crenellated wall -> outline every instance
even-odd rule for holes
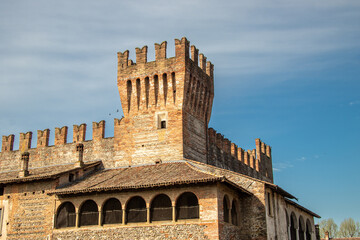
[[[86,124],[76,125],[73,126],[73,142],[67,144],[67,137],[68,127],[55,128],[55,136],[54,145],[49,145],[49,140],[50,130],[48,129],[37,131],[37,143],[36,148],[31,148],[32,140],[32,132],[20,133],[19,146],[19,150],[13,150],[14,135],[7,136],[3,136],[2,146],[2,150],[0,153],[0,171],[12,171],[19,170],[21,156],[23,152],[29,152],[29,168],[42,167],[46,166],[70,163],[74,163],[77,161],[78,157],[76,153],[76,143],[83,142],[84,146],[84,161],[99,160],[103,160],[105,167],[115,167],[115,161],[113,160],[114,152],[114,143],[113,138],[104,138],[105,125],[105,121],[101,121],[98,123],[93,121],[93,139],[85,142]]]
[[[216,132],[213,128],[208,128],[208,163],[212,165],[237,172],[256,178],[271,182],[273,182],[273,177],[271,153],[271,147],[260,141],[260,139],[256,139],[255,142],[256,148],[251,150],[245,150],[233,143],[228,139],[221,134]]]

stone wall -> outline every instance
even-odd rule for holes
[[[24,239],[46,239],[46,237],[51,235],[53,223],[54,207],[54,197],[46,195],[46,191],[54,187],[54,182],[48,182],[44,181],[31,184],[14,184],[6,187],[6,193],[3,197],[8,202],[7,206],[4,210],[6,216],[5,221],[6,221],[5,238],[17,240]]]

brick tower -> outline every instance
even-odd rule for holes
[[[166,54],[167,42],[155,45],[155,61],[147,62],[147,46],[136,48],[136,64],[129,60],[129,50],[118,54],[118,72],[117,83],[120,95],[124,117],[120,120],[115,120],[114,146],[117,160],[119,166],[134,165],[187,158],[206,163],[207,159],[207,131],[210,118],[214,94],[213,65],[206,61],[206,57],[197,50],[195,46],[191,46],[191,58],[190,54],[190,43],[185,37],[180,40],[175,39],[175,57],[167,58]]]

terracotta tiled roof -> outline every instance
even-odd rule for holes
[[[69,163],[71,164],[57,165],[50,166],[38,168],[30,168],[29,171],[29,175],[25,177],[19,177],[19,171],[1,172],[0,173],[0,184],[3,184],[17,182],[25,182],[45,179],[54,178],[55,178],[64,173],[75,170],[81,168],[79,167],[74,167],[74,163]],[[83,168],[87,168],[101,164],[101,161],[91,161],[93,162],[88,162],[84,164]]]
[[[251,193],[232,182],[228,181],[224,176],[219,176],[209,173],[204,172],[184,161],[180,162],[167,162],[158,164],[114,169],[106,169],[96,173],[84,180],[71,186],[55,190],[48,194],[57,194],[61,195],[77,193],[108,191],[117,190],[132,189],[149,188],[163,186],[180,185],[196,183],[217,182],[224,182],[246,193],[251,194]]]

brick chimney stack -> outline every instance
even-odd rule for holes
[[[29,159],[29,154],[28,152],[24,152],[21,156],[21,169],[19,173],[19,177],[25,177],[29,175],[28,167]]]
[[[83,161],[83,157],[84,145],[82,143],[78,143],[76,146],[76,150],[78,153],[78,160],[75,164],[75,167],[83,167],[84,163]]]

